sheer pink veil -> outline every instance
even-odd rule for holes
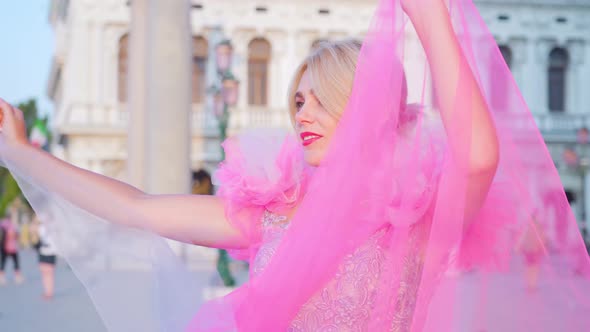
[[[8,164],[36,211],[50,216],[54,237],[60,250],[87,288],[106,326],[112,331],[180,331],[188,326],[188,331],[286,331],[303,305],[333,279],[344,258],[369,240],[377,231],[385,232],[378,245],[384,248],[383,264],[371,271],[379,277],[372,286],[374,296],[366,299],[368,318],[366,331],[581,331],[590,326],[590,261],[562,187],[561,181],[531,114],[522,97],[495,42],[471,0],[450,0],[449,10],[455,32],[466,61],[455,70],[460,74],[453,99],[453,117],[443,125],[436,103],[431,101],[429,64],[425,53],[398,0],[380,0],[363,42],[357,65],[352,93],[324,162],[312,171],[285,166],[300,161],[300,147],[287,140],[274,166],[283,171],[278,177],[305,176],[304,186],[284,188],[279,205],[273,197],[260,197],[260,206],[299,204],[288,230],[267,267],[230,295],[199,306],[200,284],[180,263],[164,240],[152,234],[118,227],[77,208],[35,184]],[[494,121],[500,146],[499,166],[483,203],[472,220],[465,220],[469,175],[466,169],[470,159],[472,132],[472,95],[475,88],[481,89]],[[260,208],[240,211],[228,200],[228,216],[251,241],[250,251],[240,253],[252,259],[260,242]],[[104,249],[126,262],[138,264],[149,277],[129,283],[106,267]],[[534,267],[539,268],[537,289],[528,290],[525,278]],[[469,85],[471,72],[476,77],[477,86]]]
[[[314,172],[307,190],[285,237],[265,270],[231,295],[203,307],[191,326],[191,330],[285,331],[302,306],[334,276],[343,259],[381,229],[391,230],[381,244],[386,250],[386,263],[381,271],[375,298],[367,299],[371,309],[367,330],[388,332],[399,318],[406,331],[527,331],[582,330],[589,325],[589,300],[582,295],[590,290],[587,253],[564,194],[561,182],[543,140],[494,40],[472,2],[467,0],[451,1],[449,8],[454,29],[466,61],[456,69],[460,75],[454,96],[453,119],[443,127],[436,105],[431,104],[426,87],[430,80],[428,58],[397,0],[381,0],[363,43],[357,66],[352,94],[326,158]],[[500,161],[494,180],[481,207],[472,220],[465,220],[470,144],[472,136],[472,93],[476,87],[482,91],[495,123],[500,147]],[[408,103],[423,104],[423,111],[410,123],[398,123],[400,118],[407,122],[404,94],[404,71],[407,78]],[[539,264],[538,290],[526,290],[527,265]],[[478,86],[470,86],[469,73],[475,74]],[[409,273],[408,266],[417,262],[418,267]],[[536,262],[529,260],[535,254]]]
[[[190,272],[173,251],[165,239],[150,233],[116,225],[98,217],[72,204],[61,196],[47,190],[6,161],[2,159],[3,164],[10,170],[32,207],[46,227],[47,234],[53,241],[61,264],[62,259],[69,265],[76,276],[85,287],[96,310],[108,331],[180,331],[184,330],[200,304],[203,284]]]

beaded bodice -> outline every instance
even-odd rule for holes
[[[346,257],[340,265],[335,276],[303,306],[295,318],[291,323],[289,331],[367,331],[369,322],[381,275],[384,271],[384,265],[386,252],[380,241],[390,228],[385,228],[373,235],[368,241]],[[406,331],[410,324],[415,300],[415,291],[420,271],[420,263],[414,258],[404,268],[402,279],[398,293],[398,299],[392,319],[391,331]],[[263,242],[255,258],[251,267],[253,275],[258,275],[269,263],[289,225],[287,217],[278,215],[265,211],[262,222]]]

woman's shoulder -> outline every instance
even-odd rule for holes
[[[308,170],[303,160],[302,150],[293,134],[285,131],[275,130],[258,130],[247,132],[233,137],[223,142],[226,158],[215,174],[214,183],[219,187],[218,195],[234,204],[241,206],[263,207],[267,210],[280,213],[293,207],[301,198],[305,190],[305,186]]]

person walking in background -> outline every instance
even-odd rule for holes
[[[0,224],[0,228],[2,229],[0,243],[0,285],[5,285],[7,281],[4,271],[7,259],[11,258],[14,265],[14,279],[16,284],[21,284],[24,280],[24,279],[20,270],[18,252],[18,231],[15,224],[10,220],[12,219],[5,217]]]
[[[51,300],[54,295],[55,274],[56,256],[56,250],[54,244],[48,231],[42,220],[36,215],[34,224],[38,225],[38,232],[39,244],[37,245],[39,257],[39,266],[43,287],[43,300]]]
[[[192,188],[191,190],[192,194],[201,195],[213,195],[213,186],[211,177],[207,171],[203,170],[200,170],[192,173]]]
[[[526,269],[525,278],[527,291],[532,292],[537,290],[540,268],[546,253],[546,239],[543,227],[537,220],[536,216],[533,216],[532,220],[524,232],[518,244],[517,251],[523,255]]]

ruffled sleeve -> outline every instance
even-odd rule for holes
[[[280,214],[287,213],[299,202],[305,192],[304,187],[308,171],[303,161],[302,150],[294,136],[282,131],[260,130],[256,132],[249,132],[226,140],[223,145],[227,157],[213,177],[218,189],[217,195],[224,200],[226,215],[228,219],[248,240],[249,244],[248,248],[237,250],[229,250],[230,255],[238,259],[247,260],[255,255],[262,239],[261,219],[265,210]]]
[[[435,117],[430,123],[425,124],[419,128],[406,128],[406,131],[399,131],[397,138],[397,142],[394,152],[393,166],[395,177],[392,184],[392,194],[387,205],[386,218],[394,227],[409,227],[424,219],[428,211],[432,206],[437,191],[438,185],[445,160],[447,146],[446,138],[442,129],[442,123]],[[410,155],[415,155],[415,158],[406,158]],[[415,139],[415,135],[419,135],[420,139]]]
[[[398,174],[393,183],[393,194],[388,207],[387,219],[395,227],[410,227],[420,222],[429,227],[434,211],[439,184],[449,150],[441,121],[434,117],[434,120],[426,123],[422,128],[415,128],[411,135],[421,135],[421,140],[407,139],[407,134],[399,136],[395,152],[394,174]],[[463,233],[455,259],[456,266],[464,269],[483,268],[490,270],[501,270],[506,268],[513,242],[515,225],[511,225],[517,216],[517,208],[512,202],[518,201],[514,196],[514,190],[507,184],[505,170],[499,169],[483,203],[473,220]],[[416,148],[421,152],[415,155],[417,159],[407,158]],[[504,209],[496,209],[500,205]]]

